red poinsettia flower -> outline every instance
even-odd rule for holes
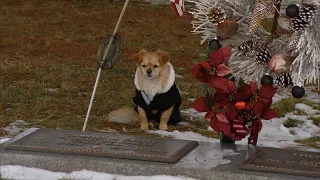
[[[232,81],[226,78],[222,77],[217,77],[213,83],[212,81],[212,87],[214,88],[221,93],[225,95],[229,95],[233,93],[236,89],[236,84]]]
[[[239,87],[234,94],[234,99],[235,103],[230,103],[229,106],[226,107],[228,114],[228,116],[232,119],[236,118],[238,116],[239,112],[245,109],[245,110],[249,110],[251,109],[249,101],[250,101],[252,97],[256,94],[257,88],[257,84],[253,82],[249,83],[251,84],[243,84],[239,86]],[[246,107],[242,109],[237,108],[236,105],[237,102],[248,102],[246,105]]]
[[[201,82],[206,83],[211,86],[212,82],[214,82],[216,77],[222,77],[230,73],[231,73],[231,71],[225,64],[229,59],[231,55],[231,51],[232,47],[231,45],[224,48],[220,48],[216,50],[210,54],[210,60],[208,61],[203,61],[195,65],[191,68],[190,73],[195,78]]]
[[[234,105],[238,102],[245,102],[249,101],[252,97],[252,96],[256,94],[257,89],[257,85],[256,83],[244,84],[240,85],[238,89],[236,87],[235,83],[225,78],[217,78],[217,80],[213,83],[213,87],[217,90],[215,94],[214,95],[215,100],[217,101],[217,105],[220,107],[225,107],[228,116],[231,120],[237,117],[239,112],[242,111]]]
[[[274,95],[276,91],[276,87],[275,89],[272,85],[265,84],[259,89],[258,94],[258,99],[254,102],[252,106],[252,110],[257,118],[263,118],[261,119],[269,120],[277,116],[277,115],[276,111],[270,108],[270,106],[272,103],[272,98]]]
[[[194,108],[196,111],[201,112],[207,112],[212,109],[212,107],[210,103],[210,100],[206,97],[200,97],[198,98],[194,101],[192,102],[190,106],[192,107],[190,108]]]
[[[256,94],[256,92],[258,87],[256,83],[252,82],[249,84],[244,84],[240,85],[235,94],[235,97],[236,101],[245,101],[245,102],[249,101],[252,96],[252,95]]]
[[[207,112],[205,116],[205,120],[211,120],[215,114],[216,112],[215,107],[213,107],[214,102],[213,97],[212,95],[208,95],[205,97],[201,97],[197,98],[194,102],[191,103],[191,108],[194,108],[196,111],[201,112]]]

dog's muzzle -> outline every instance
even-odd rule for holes
[[[147,70],[146,72],[148,77],[152,77],[152,70]]]

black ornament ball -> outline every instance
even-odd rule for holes
[[[273,77],[269,75],[264,75],[261,80],[261,85],[266,84],[273,85]]]
[[[222,46],[219,40],[218,39],[215,39],[211,40],[208,44],[208,51],[210,55],[213,51],[214,51],[222,47]]]
[[[293,18],[297,16],[298,16],[299,12],[299,7],[297,5],[293,4],[289,5],[286,9],[286,15],[291,18]]]
[[[294,86],[292,89],[292,95],[293,97],[298,99],[303,97],[305,93],[305,89],[302,87],[298,86]]]

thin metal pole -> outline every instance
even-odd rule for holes
[[[82,131],[85,131],[86,129],[86,127],[88,120],[91,110],[95,95],[99,80],[102,69],[100,66],[99,68],[96,79],[92,95],[90,101],[87,113],[83,127]]]
[[[100,66],[98,71],[94,87],[90,101],[87,113],[83,127],[82,131],[85,131],[86,129],[87,124],[91,110],[95,95],[96,91],[99,81],[102,69],[102,67]],[[114,39],[114,37],[117,31],[123,16],[129,1],[130,0],[126,0],[125,4],[124,4],[123,8],[116,25],[112,35],[105,52],[103,58],[103,62],[104,62],[108,53],[112,43]]]
[[[129,0],[126,0],[125,4],[124,5],[121,13],[118,20],[114,30],[113,33],[113,34],[110,40],[106,50],[103,57],[103,59],[104,61],[107,55],[107,51],[108,52],[112,42],[113,42],[113,39],[117,31],[119,26],[124,14],[126,8],[128,4]]]

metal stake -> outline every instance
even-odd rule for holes
[[[87,113],[83,127],[82,131],[85,131],[86,129],[87,124],[91,110],[93,103],[96,91],[99,81],[102,69],[101,65],[100,66],[97,75],[94,87],[90,101]],[[106,57],[108,53],[117,31],[120,23],[124,14],[125,11],[128,4],[129,0],[126,0],[125,4],[124,4],[123,8],[116,25],[114,30],[107,47],[103,57],[103,62],[102,64],[104,64]]]

